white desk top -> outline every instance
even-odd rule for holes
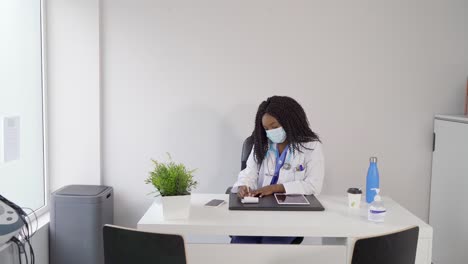
[[[246,235],[269,236],[294,236],[317,237],[360,237],[373,236],[398,231],[404,228],[416,225],[420,227],[419,238],[432,238],[432,228],[407,210],[388,197],[382,198],[388,211],[384,223],[372,223],[367,220],[367,206],[365,202],[361,203],[361,209],[348,209],[346,196],[319,196],[318,198],[325,208],[324,212],[257,211],[229,211],[228,206],[228,194],[192,194],[191,210],[189,219],[173,220],[164,220],[162,216],[162,207],[158,202],[154,202],[138,223],[138,229],[154,232],[171,233],[186,235]],[[227,203],[217,208],[205,207],[204,204],[212,199],[224,199]]]

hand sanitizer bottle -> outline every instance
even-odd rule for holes
[[[380,195],[379,196],[380,189],[378,188],[373,188],[374,191],[375,189],[376,194],[374,198],[374,201],[369,205],[368,212],[368,219],[369,221],[378,222],[384,222],[384,220],[386,213],[386,209]]]

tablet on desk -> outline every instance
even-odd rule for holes
[[[310,205],[310,202],[306,199],[304,195],[300,194],[293,194],[289,195],[280,193],[275,193],[274,195],[278,204],[281,205]]]

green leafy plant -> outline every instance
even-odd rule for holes
[[[165,196],[188,195],[191,193],[192,189],[196,188],[197,182],[193,178],[193,173],[197,170],[188,170],[183,163],[175,163],[168,152],[169,162],[160,162],[155,160],[151,160],[155,166],[153,171],[151,171],[149,177],[145,181],[146,184],[152,184],[157,190],[158,195]]]

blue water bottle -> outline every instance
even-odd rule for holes
[[[377,157],[371,157],[370,159],[370,163],[366,179],[366,199],[367,203],[372,203],[376,194],[375,190],[372,189],[379,188],[379,174],[377,166]]]

